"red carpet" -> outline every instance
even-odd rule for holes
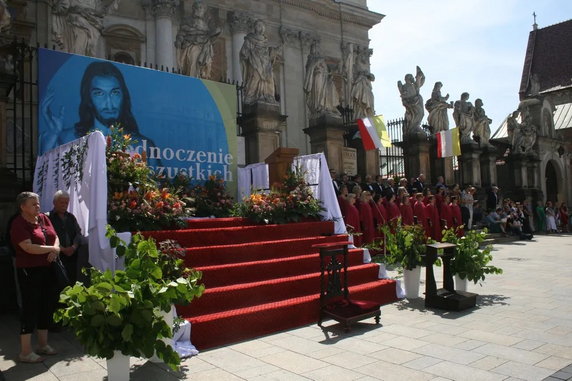
[[[225,218],[221,219],[200,219],[188,221],[188,229],[172,231],[144,232],[144,236],[152,236],[157,240],[174,239],[186,248],[186,264],[201,271],[206,290],[202,297],[193,301],[190,305],[177,307],[178,313],[192,322],[192,342],[199,350],[227,344],[283,330],[317,322],[319,310],[320,274],[319,254],[311,246],[317,243],[346,241],[348,237],[333,235],[333,222],[306,222],[282,225],[253,225],[244,219]],[[352,299],[366,299],[386,304],[396,300],[394,280],[377,280],[378,266],[374,264],[363,264],[361,250],[350,250],[348,278]]]

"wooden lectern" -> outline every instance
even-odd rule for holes
[[[268,164],[269,176],[269,181],[270,187],[277,183],[281,183],[284,177],[287,172],[291,167],[294,157],[298,156],[299,152],[299,149],[295,148],[280,147],[271,154],[266,158],[265,163]]]

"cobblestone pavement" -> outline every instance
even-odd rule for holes
[[[382,326],[375,326],[372,319],[356,325],[350,333],[344,333],[335,322],[325,322],[326,330],[313,325],[203,352],[197,356],[183,361],[181,371],[176,373],[142,359],[132,358],[131,379],[136,380],[173,380],[177,379],[208,380],[365,380],[562,380],[572,378],[572,235],[537,236],[532,242],[514,241],[496,245],[494,264],[504,269],[504,275],[489,276],[482,287],[470,284],[470,290],[480,294],[477,308],[461,312],[448,312],[425,308],[422,299],[406,300],[382,307]],[[80,381],[101,380],[106,376],[106,361],[85,356],[70,332],[51,334],[51,344],[62,352],[41,364],[21,364],[14,362],[17,355],[17,321],[14,315],[1,315],[0,322],[0,380],[43,380]]]

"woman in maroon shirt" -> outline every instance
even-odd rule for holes
[[[51,321],[52,309],[51,296],[55,282],[50,263],[57,259],[60,249],[57,235],[48,217],[40,213],[39,195],[31,192],[22,192],[17,197],[17,203],[20,213],[12,222],[10,228],[10,238],[16,253],[16,258],[15,262],[22,301],[20,338],[21,350],[19,356],[21,362],[33,363],[40,362],[45,359],[39,355],[53,355],[57,353],[48,343],[48,326]],[[38,341],[38,347],[34,353],[31,346],[31,336],[35,328],[37,329]]]

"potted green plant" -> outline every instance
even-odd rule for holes
[[[134,235],[130,243],[126,244],[118,238],[114,230],[108,227],[108,237],[120,256],[125,256],[125,269],[112,272],[108,270],[103,272],[96,269],[90,269],[91,282],[89,286],[79,283],[66,288],[60,295],[60,302],[65,306],[56,312],[55,319],[72,328],[87,354],[108,359],[109,381],[129,379],[129,356],[143,356],[150,358],[155,354],[171,368],[176,369],[180,362],[180,358],[171,346],[167,345],[162,339],[172,338],[172,327],[165,322],[161,311],[170,311],[172,304],[185,304],[202,295],[205,286],[198,284],[202,274],[197,271],[184,267],[182,260],[173,246],[158,246],[152,238],[145,239],[141,234]],[[113,362],[123,357],[123,364],[119,374],[113,374]]]
[[[384,260],[387,265],[396,265],[403,269],[405,292],[408,299],[419,298],[420,269],[423,263],[423,256],[426,250],[426,239],[424,230],[421,225],[401,225],[401,221],[397,220],[394,224],[382,225],[381,229],[384,235],[385,248],[387,253]]]
[[[442,242],[447,242],[457,244],[455,257],[451,261],[451,268],[452,272],[455,276],[455,288],[462,291],[467,291],[467,285],[469,280],[476,284],[484,281],[487,274],[502,274],[503,270],[489,264],[493,258],[491,253],[492,249],[492,245],[487,245],[483,247],[483,243],[487,235],[487,228],[481,231],[473,230],[466,231],[464,236],[458,237],[454,229],[449,229],[444,231]]]

